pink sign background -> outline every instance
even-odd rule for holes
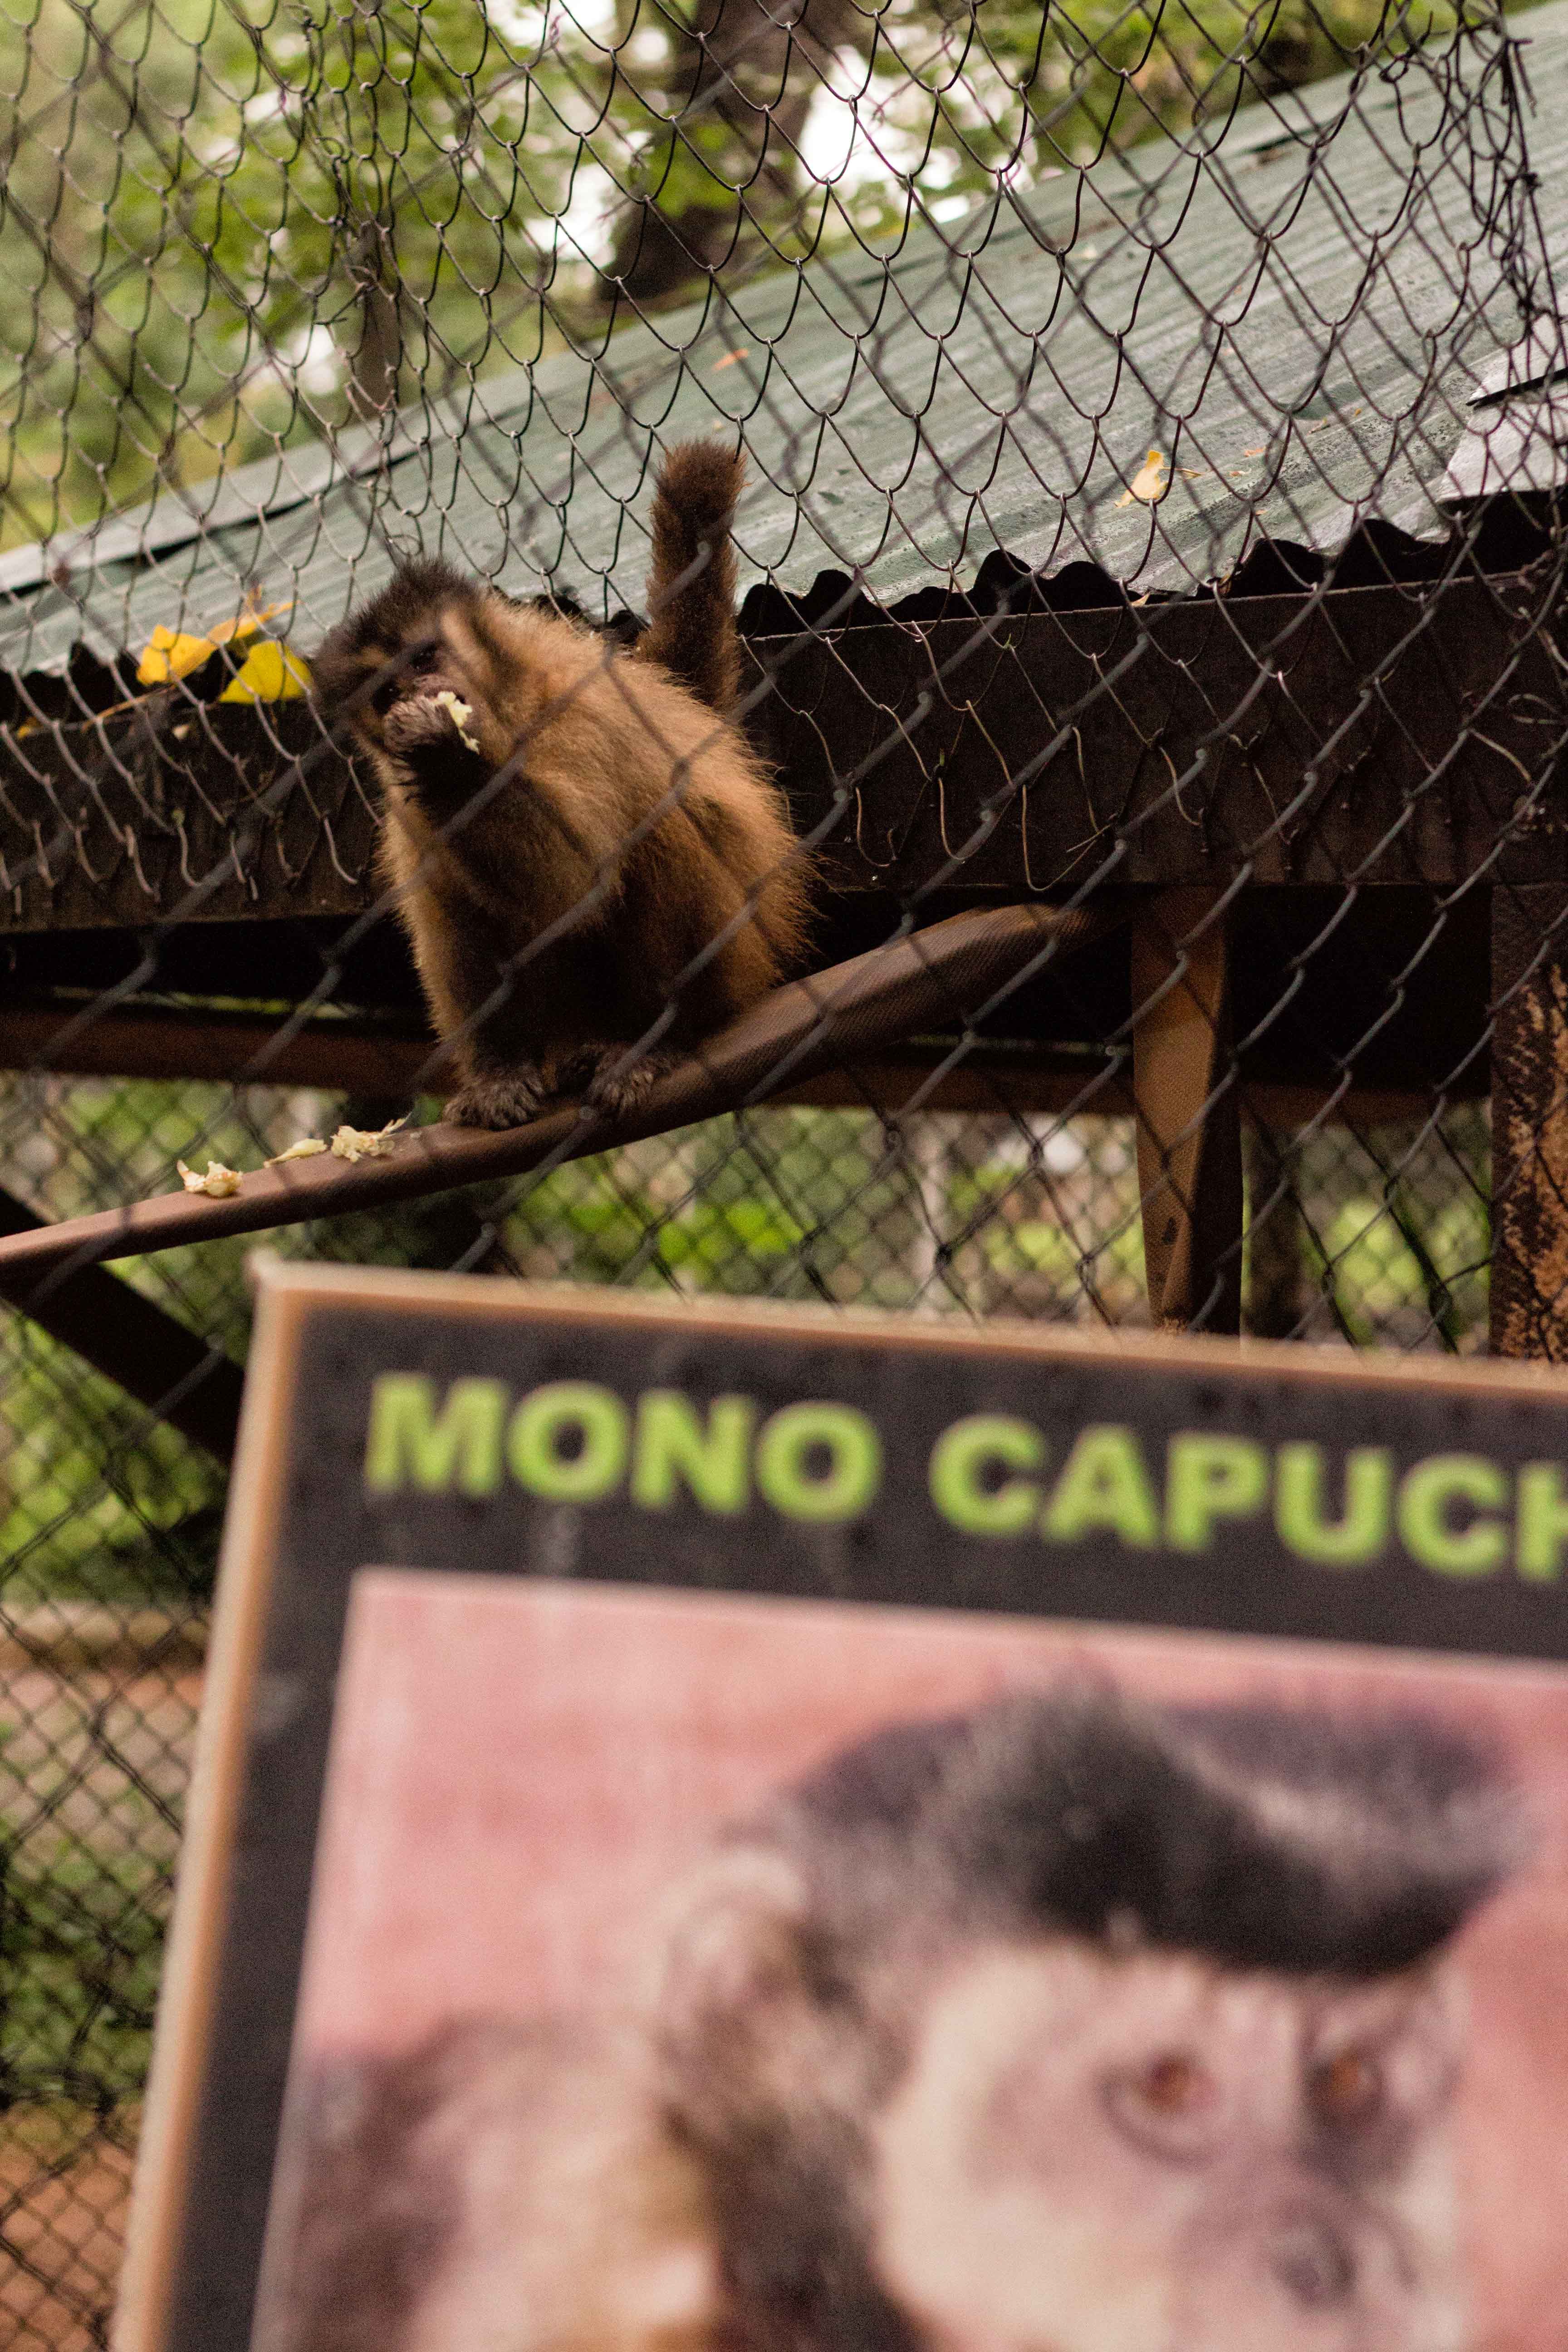
[[[1565,2352],[1568,2329],[1568,1669],[1457,1664],[1307,1645],[1107,1631],[966,1614],[682,1595],[367,1569],[356,1578],[340,1686],[296,2039],[297,2054],[402,2048],[465,2012],[529,2016],[613,2001],[637,1962],[659,1893],[714,1831],[836,1749],[886,1721],[953,1712],[1009,1686],[1047,1685],[1073,1666],[1107,1674],[1148,1697],[1196,1699],[1255,1693],[1279,1706],[1419,1705],[1499,1741],[1525,1790],[1537,1841],[1534,1862],[1463,1933],[1474,2019],[1460,2124],[1476,2307],[1486,2321],[1475,2352]]]

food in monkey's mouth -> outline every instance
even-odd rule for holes
[[[437,707],[447,710],[452,720],[459,738],[468,749],[476,752],[479,750],[479,742],[467,730],[468,721],[472,718],[472,706],[462,699],[450,688],[441,688],[433,698]]]

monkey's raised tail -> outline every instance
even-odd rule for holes
[[[652,514],[652,563],[648,585],[652,622],[637,646],[637,656],[659,662],[686,688],[722,716],[733,712],[740,679],[739,641],[735,620],[735,563],[731,536],[733,515],[745,474],[742,455],[710,440],[691,440],[670,447],[659,469]]]

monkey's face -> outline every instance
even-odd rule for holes
[[[1461,2051],[1457,1979],[1442,1967],[1364,1987],[1236,1972],[1167,1953],[1113,1958],[1096,1948],[1057,1943],[988,1948],[960,1962],[938,1987],[904,2076],[876,2127],[874,2255],[885,2289],[942,2352],[1456,2352],[1461,2335],[1454,2207],[1444,2124]]]
[[[376,635],[361,650],[357,730],[368,742],[397,752],[409,731],[419,737],[438,709],[455,743],[459,725],[471,734],[477,712],[486,712],[496,698],[496,660],[485,624],[485,598],[476,593],[452,596],[408,617],[400,629]]]
[[[329,635],[315,661],[318,697],[330,717],[343,716],[363,746],[392,762],[386,781],[408,781],[408,766],[438,774],[444,751],[452,753],[454,776],[473,787],[462,753],[479,749],[492,764],[505,758],[521,715],[517,706],[520,672],[526,669],[528,625],[512,601],[436,562],[406,566],[374,603]]]

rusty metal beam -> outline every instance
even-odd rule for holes
[[[1559,882],[1497,889],[1492,910],[1492,1220],[1490,1336],[1494,1354],[1568,1362],[1568,888]]]

